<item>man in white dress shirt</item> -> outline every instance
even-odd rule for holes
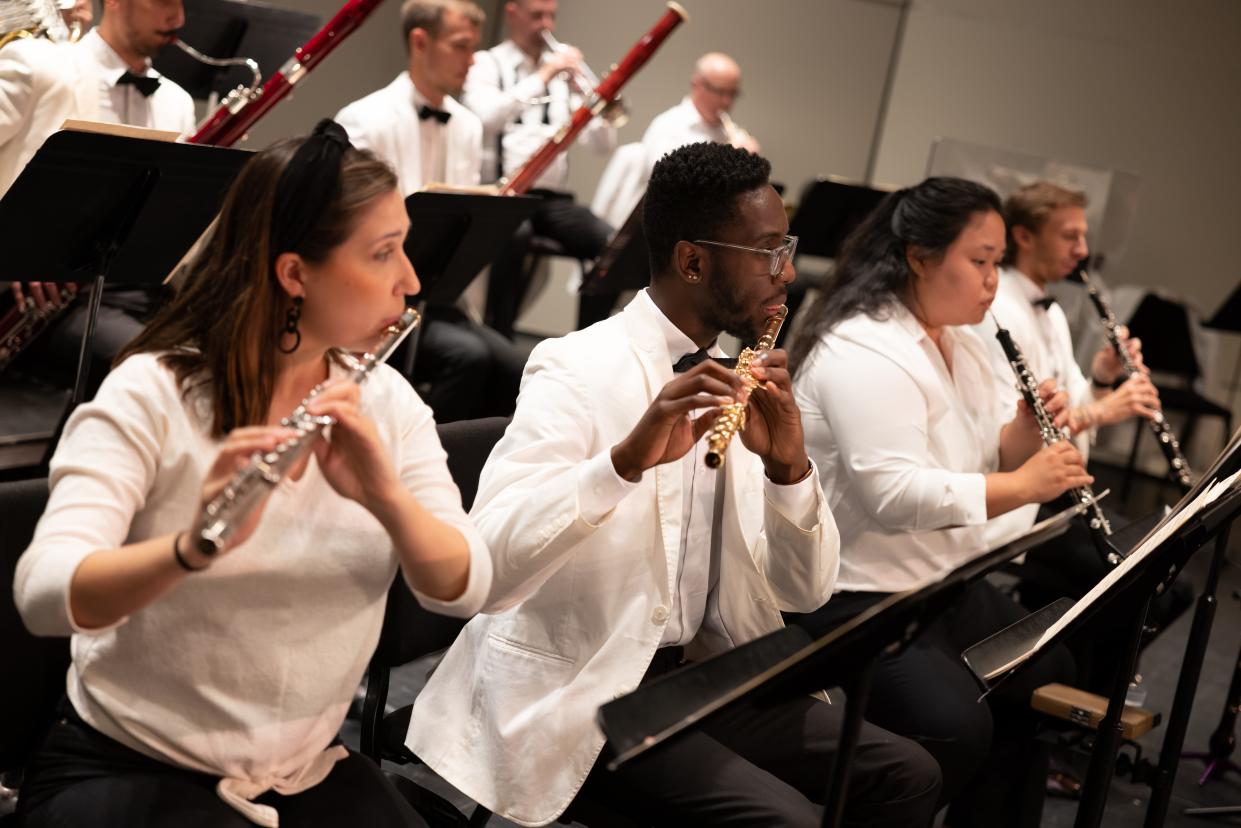
[[[483,122],[483,180],[492,181],[515,174],[544,143],[566,124],[590,90],[579,90],[571,79],[583,56],[572,46],[558,52],[549,51],[541,33],[555,31],[558,0],[510,0],[504,7],[509,39],[478,55],[467,80],[463,101]],[[528,224],[524,224],[492,267],[488,299],[488,321],[499,331],[509,336],[526,291],[524,259],[533,235],[549,238],[559,243],[569,255],[585,260],[597,258],[606,245],[613,229],[565,190],[568,174],[568,155],[561,153],[536,182],[531,194],[545,199]],[[594,118],[576,139],[602,156],[616,148],[616,131],[603,117]]]
[[[336,117],[357,147],[371,150],[394,167],[403,197],[437,182],[453,186],[477,186],[481,176],[482,126],[477,116],[453,98],[462,88],[479,42],[485,13],[471,0],[407,0],[401,8],[402,28],[408,56],[408,66],[389,85],[345,107]],[[454,306],[428,307],[413,379],[417,384],[430,383],[424,397],[440,422],[511,413],[525,359],[505,337],[473,321]]]
[[[741,69],[729,55],[711,51],[696,61],[690,83],[690,93],[678,104],[655,117],[641,139],[651,164],[669,152],[686,144],[704,141],[729,144],[756,153],[761,151],[759,144],[747,131],[733,124],[731,131],[726,125],[730,120],[730,112],[741,92]]]
[[[44,141],[68,119],[117,123],[175,132],[184,137],[195,131],[194,103],[186,91],[151,68],[151,60],[185,22],[181,0],[105,0],[101,24],[76,43],[55,43],[42,39],[20,40],[0,49],[0,195],[7,190]],[[151,290],[105,289],[93,342],[91,384],[96,388],[119,349],[135,336],[154,307],[155,298]],[[87,314],[85,302],[78,302],[29,349],[20,362],[46,379],[71,383]],[[59,290],[54,284],[30,284],[26,286],[38,306],[59,300]],[[12,288],[20,301],[24,290],[15,284]]]
[[[514,420],[484,466],[472,517],[492,552],[495,579],[484,612],[468,623],[415,703],[408,744],[429,767],[483,806],[521,825],[543,825],[563,813],[578,793],[647,824],[812,826],[822,822],[824,785],[840,733],[841,707],[808,696],[773,707],[730,714],[611,773],[604,769],[607,747],[595,719],[598,706],[689,659],[724,651],[782,627],[781,610],[818,607],[830,596],[839,560],[839,536],[808,458],[783,350],[759,358],[754,376],[762,386],[747,397],[735,373],[716,361],[722,331],[753,343],[794,279],[783,204],[768,181],[766,160],[723,145],[697,144],[672,153],[655,168],[643,209],[652,262],[652,282],[617,316],[536,347],[527,367]],[[866,724],[854,762],[845,825],[872,828],[929,825],[939,790],[938,768],[928,754],[911,742]],[[705,468],[703,435],[722,402],[748,398],[748,428],[734,440],[719,471]]]

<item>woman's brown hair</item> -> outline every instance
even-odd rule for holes
[[[212,436],[219,437],[237,427],[265,423],[273,394],[277,351],[291,301],[275,278],[274,263],[279,253],[294,252],[310,263],[321,263],[350,235],[362,214],[379,197],[395,189],[398,183],[391,169],[368,151],[346,148],[340,164],[339,186],[314,220],[310,230],[292,250],[276,250],[281,235],[273,220],[278,184],[305,137],[280,141],[249,160],[228,192],[216,223],[176,296],[117,357],[116,365],[133,354],[153,352],[173,371],[184,395],[202,388],[213,403]]]

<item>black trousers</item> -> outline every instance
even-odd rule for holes
[[[873,675],[866,717],[879,726],[915,740],[935,757],[943,773],[943,804],[951,803],[946,823],[954,827],[1038,826],[1041,816],[1048,762],[1047,748],[1034,739],[1037,717],[1028,704],[1033,690],[1049,682],[1073,683],[1075,670],[1071,656],[1062,647],[1049,651],[981,702],[981,689],[960,658],[962,650],[1025,616],[1024,609],[986,581],[969,586],[961,602],[934,622],[914,643],[897,655],[881,658]],[[875,593],[839,593],[816,613],[788,617],[819,637],[887,596]]]
[[[174,767],[138,753],[91,728],[64,702],[61,717],[53,726],[28,770],[19,798],[18,824],[27,828],[254,828],[252,823],[218,797],[215,791],[216,777]],[[268,791],[255,801],[277,808],[282,828],[339,828],[343,826],[425,828],[425,824],[369,758],[350,752],[319,785],[290,797]]]
[[[423,395],[438,423],[492,416],[508,416],[513,413],[526,358],[508,339],[486,326],[475,323],[453,307],[430,307],[427,311],[414,368],[414,384],[430,386]]]
[[[89,373],[85,399],[92,399],[110,369],[112,362],[123,347],[139,334],[156,306],[159,292],[155,290],[106,289],[102,297],[88,359]],[[89,304],[88,292],[84,291],[70,308],[47,328],[14,363],[13,369],[55,385],[72,387],[76,374],[82,337],[86,328]]]
[[[605,248],[613,229],[583,205],[576,203],[570,194],[541,190],[530,193],[544,199],[529,220],[520,226],[490,268],[486,318],[489,325],[505,336],[511,338],[518,313],[529,287],[525,266],[525,258],[532,238],[537,235],[554,240],[562,246],[568,255],[584,260],[596,259]],[[617,298],[614,294],[606,298],[597,296],[579,296],[579,328],[608,315]],[[590,319],[583,324],[583,311]],[[606,308],[599,317],[600,310],[606,303]]]
[[[660,826],[820,826],[824,799],[841,729],[843,706],[804,697],[774,707],[744,707],[726,713],[610,773],[606,768],[606,758],[601,758],[583,786],[582,796],[642,823]],[[939,797],[940,775],[934,760],[917,744],[865,723],[852,764],[845,825],[860,828],[922,828],[930,824]],[[660,650],[647,679],[667,671],[669,650]]]

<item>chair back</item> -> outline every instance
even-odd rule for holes
[[[1150,370],[1188,378],[1191,383],[1201,375],[1201,367],[1195,352],[1188,310],[1183,303],[1164,298],[1153,293],[1148,293],[1139,304],[1128,323],[1130,334],[1141,339],[1143,360]]]
[[[423,609],[417,602],[399,572],[390,590],[381,637],[371,663],[372,671],[377,667],[392,668],[450,646],[467,620],[445,616]],[[461,493],[464,508],[469,510],[475,497],[482,468],[493,447],[502,435],[509,422],[509,418],[496,417],[447,423],[437,426],[438,435],[447,455],[448,470]]]
[[[28,632],[18,614],[13,595],[13,586],[17,561],[32,539],[35,527],[45,507],[48,495],[48,482],[46,478],[0,483],[0,576],[0,662],[5,665],[4,678],[0,683],[0,771],[22,767],[54,717],[54,707],[64,693],[69,656],[68,638],[39,638]]]

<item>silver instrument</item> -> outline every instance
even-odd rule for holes
[[[1038,381],[1029,367],[1022,351],[1013,339],[1009,331],[1000,326],[997,319],[997,336],[1017,380],[1017,388],[1034,416],[1044,444],[1049,445],[1067,439],[1065,432],[1055,425],[1054,420],[1046,409],[1038,392]],[[1108,565],[1117,565],[1123,557],[1108,540],[1113,532],[1110,522],[1099,505],[1099,499],[1090,487],[1087,485],[1067,491],[1074,504],[1085,507],[1084,517],[1098,551]]]
[[[236,473],[223,490],[204,507],[199,523],[193,531],[194,541],[201,554],[212,556],[223,550],[231,537],[255,511],[269,493],[288,473],[314,444],[324,429],[336,422],[331,416],[309,414],[308,407],[321,390],[321,386],[316,386],[288,417],[281,421],[282,425],[296,430],[297,434],[266,453],[255,452],[246,467]],[[375,367],[386,361],[407,335],[413,331],[420,321],[419,312],[407,307],[397,321],[384,331],[374,350],[360,356],[344,355],[350,367],[349,380],[360,386]]]
[[[589,96],[598,88],[601,82],[599,78],[583,60],[573,71],[573,81],[582,95]],[[604,111],[603,115],[613,127],[619,128],[628,122],[628,111],[618,98],[615,105]],[[563,52],[567,47],[562,43],[547,29],[543,29],[540,33],[543,40],[551,52]]]
[[[218,68],[226,68],[234,66],[244,66],[251,72],[252,78],[249,84],[240,84],[228,93],[219,104],[227,108],[231,113],[235,114],[248,103],[260,97],[262,81],[260,68],[257,62],[251,58],[241,57],[222,59],[209,56],[188,45],[179,38],[174,38],[172,42],[188,56],[198,62]],[[217,108],[213,105],[209,105],[209,112]]]
[[[737,125],[726,110],[720,110],[719,115],[721,125],[727,138],[729,144],[736,147],[740,147],[751,138],[750,134],[743,128]]]

